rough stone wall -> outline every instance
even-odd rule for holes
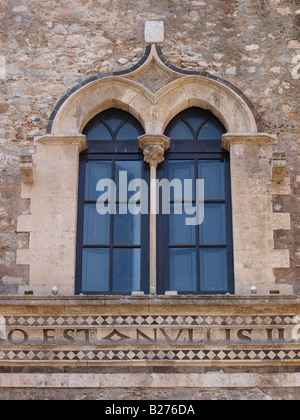
[[[28,234],[16,234],[16,216],[30,212],[29,202],[20,199],[21,183],[19,155],[32,146],[34,137],[45,133],[48,119],[57,101],[75,84],[98,73],[130,67],[139,61],[145,48],[143,32],[145,21],[159,19],[165,22],[166,37],[162,51],[172,63],[185,69],[207,71],[228,80],[240,88],[253,102],[262,118],[265,131],[279,136],[278,148],[286,152],[288,163],[288,173],[291,177],[293,195],[274,197],[274,212],[292,213],[292,230],[275,232],[276,248],[288,248],[291,252],[291,269],[277,270],[277,282],[293,284],[296,293],[300,292],[300,272],[299,151],[300,117],[299,106],[300,52],[299,32],[300,10],[300,0],[180,0],[41,0],[0,0],[0,37],[1,41],[0,60],[0,294],[15,294],[18,286],[28,282],[28,267],[16,265],[16,249],[28,247]]]
[[[130,401],[151,400],[156,401],[173,400],[202,401],[211,400],[269,400],[276,401],[281,400],[292,401],[299,400],[300,396],[299,390],[294,388],[268,388],[260,389],[256,388],[242,389],[208,389],[182,388],[172,389],[166,388],[154,390],[148,389],[139,389],[131,388],[118,390],[108,389],[104,390],[94,389],[76,389],[72,390],[50,389],[9,389],[1,391],[0,400],[80,400],[89,400],[108,401],[117,400]]]

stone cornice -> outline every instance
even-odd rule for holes
[[[276,295],[272,296],[268,295],[255,295],[247,296],[237,295],[203,296],[184,296],[180,295],[176,296],[157,296],[145,295],[143,296],[59,296],[55,297],[51,296],[0,296],[0,306],[3,310],[6,305],[8,309],[12,306],[17,307],[39,307],[42,312],[48,306],[81,306],[102,307],[108,309],[109,305],[114,307],[119,305],[128,310],[128,305],[137,306],[152,306],[165,307],[170,309],[176,306],[184,307],[185,311],[189,307],[215,307],[217,313],[220,307],[227,308],[233,307],[253,309],[254,307],[262,308],[260,307],[270,308],[274,307],[279,308],[285,307],[293,311],[297,308],[300,310],[300,297],[296,295]]]
[[[80,152],[86,149],[87,147],[87,140],[85,135],[69,136],[71,135],[44,135],[46,136],[39,137],[35,139],[35,143],[50,146],[56,146],[73,145],[78,146]]]
[[[252,134],[230,133],[226,133],[228,134],[223,135],[222,143],[222,147],[226,150],[230,151],[230,149],[231,145],[238,144],[250,144],[248,145],[256,144],[273,145],[277,143],[277,138],[276,136],[265,133]]]

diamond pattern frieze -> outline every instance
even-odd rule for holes
[[[223,350],[216,349],[204,350],[182,350],[178,349],[168,350],[162,350],[144,349],[136,351],[126,349],[120,350],[103,350],[73,351],[61,349],[62,350],[49,352],[40,350],[22,351],[18,350],[0,351],[0,359],[4,362],[10,361],[19,362],[30,361],[34,362],[39,361],[84,362],[95,361],[99,362],[104,361],[149,361],[189,361],[198,362],[227,361],[231,362],[250,361],[266,362],[279,361],[283,361],[300,362],[300,349],[279,350],[277,349],[253,350],[243,350],[239,349]]]
[[[293,339],[292,332],[295,327],[294,317],[289,314],[256,313],[252,315],[240,313],[192,313],[184,314],[179,311],[174,314],[115,313],[79,314],[61,312],[61,314],[31,314],[9,315],[5,317],[7,332],[6,338],[0,341],[0,363],[34,364],[50,362],[62,364],[133,363],[159,363],[170,362],[186,364],[209,364],[213,363],[232,364],[257,364],[300,363],[300,340]]]
[[[165,326],[170,325],[178,326],[191,325],[211,325],[238,326],[242,325],[253,326],[289,325],[293,323],[293,316],[287,315],[256,315],[252,316],[236,315],[218,315],[214,316],[210,315],[130,315],[100,315],[78,316],[74,315],[62,316],[10,316],[6,317],[7,325],[16,327],[21,326],[39,326],[43,325],[60,326],[117,326],[122,325],[127,326],[150,325],[148,326],[157,325]]]

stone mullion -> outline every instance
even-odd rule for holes
[[[155,295],[157,292],[157,203],[157,199],[158,201],[156,184],[157,178],[157,166],[164,161],[164,152],[170,147],[170,140],[168,137],[161,135],[145,135],[140,137],[139,138],[139,146],[144,152],[144,159],[150,166],[150,252],[149,256],[150,260],[150,270],[149,274],[150,282],[150,294]]]

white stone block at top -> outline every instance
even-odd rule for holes
[[[164,42],[164,22],[162,21],[147,21],[145,24],[145,42],[148,43],[160,43]]]
[[[5,79],[6,77],[6,60],[4,56],[0,56],[0,79]]]

